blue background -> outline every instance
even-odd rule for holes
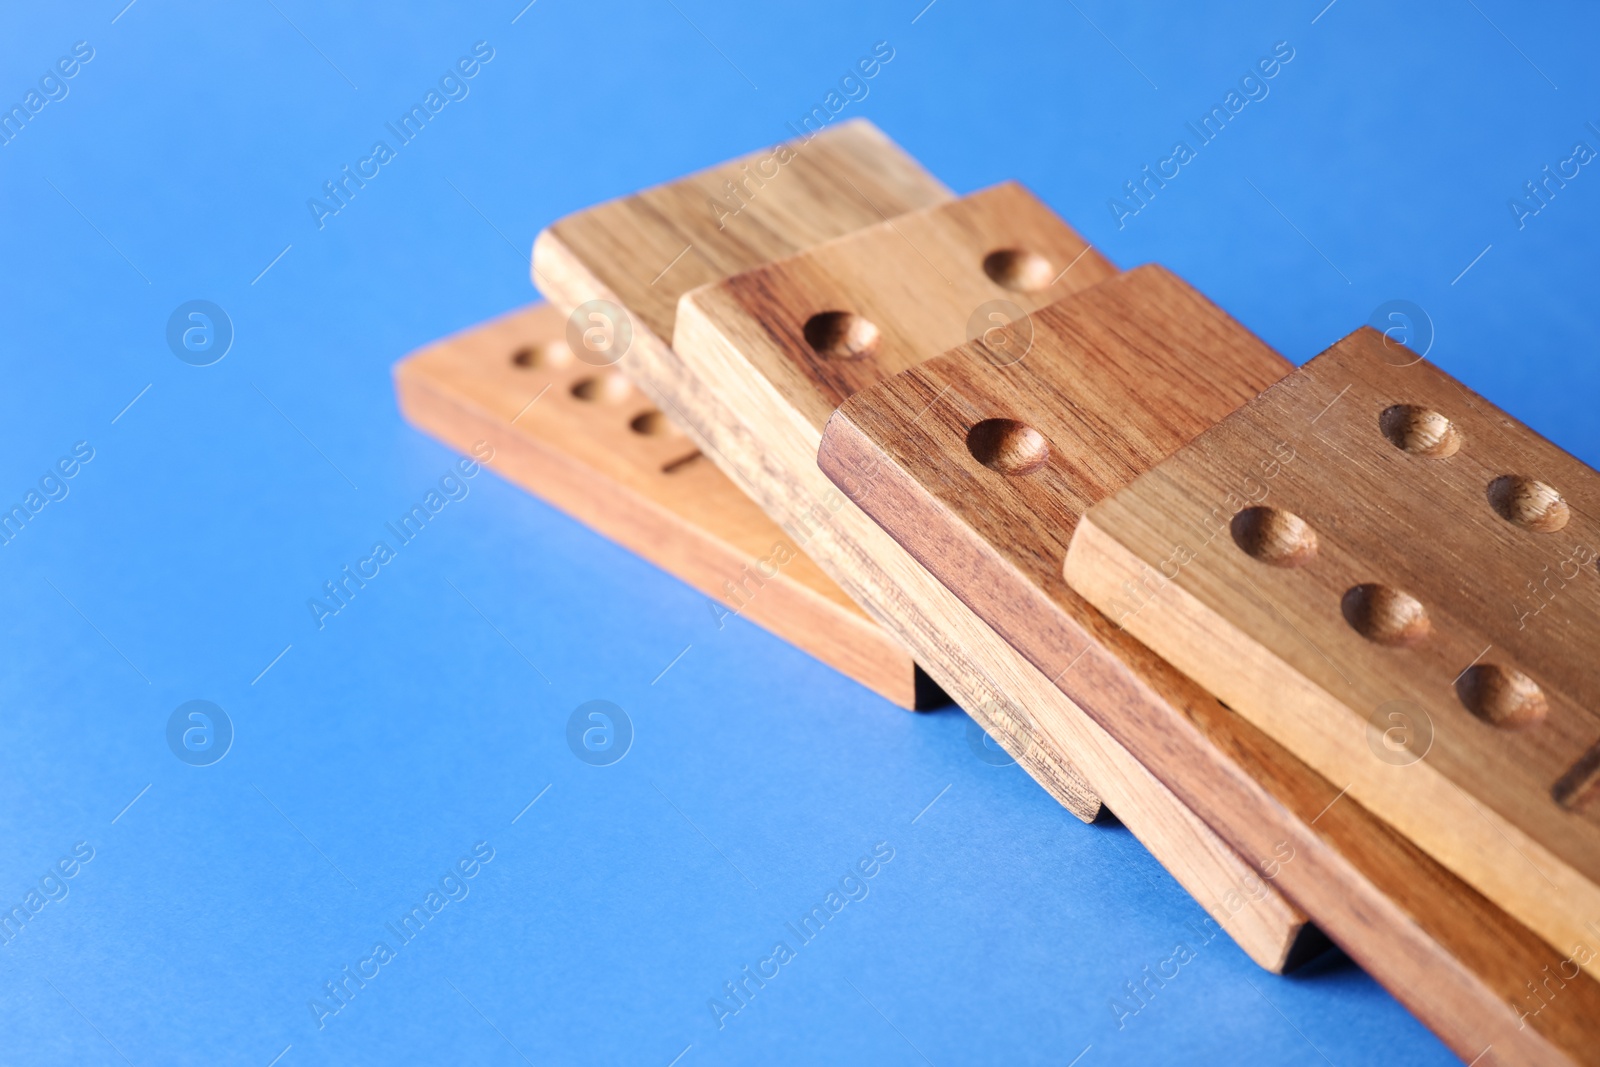
[[[1334,960],[1292,979],[1267,976],[1219,937],[1119,1031],[1109,1004],[1124,983],[1170,955],[1201,911],[1120,827],[1079,825],[1019,771],[977,758],[960,711],[907,715],[743,621],[718,629],[703,597],[487,473],[319,632],[305,603],[438,481],[455,457],[397,417],[388,369],[407,350],[532,299],[526,257],[538,228],[566,213],[779,140],[880,39],[896,54],[849,113],[869,116],[959,193],[1019,177],[1122,266],[1163,261],[1296,361],[1307,359],[1396,298],[1427,309],[1438,363],[1591,464],[1600,459],[1593,289],[1600,179],[1589,166],[1520,230],[1506,201],[1600,122],[1594,15],[1575,5],[1463,0],[1401,12],[1371,0],[1183,5],[1139,15],[1102,0],[1057,6],[942,1],[763,7],[695,0],[465,4],[97,2],[10,7],[0,45],[0,100],[9,108],[79,39],[96,55],[0,154],[4,388],[0,393],[0,499],[8,508],[81,439],[96,455],[0,554],[0,904],[10,909],[80,840],[96,855],[0,954],[0,1062],[24,1064],[615,1063],[820,1063],[1449,1062],[1443,1046],[1357,968]],[[456,101],[320,231],[305,204],[480,39],[496,53]],[[1214,143],[1120,230],[1106,203],[1282,39],[1296,56]],[[879,841],[896,853],[854,902],[721,1031],[706,1004]],[[320,1031],[307,1004],[479,840],[496,851],[469,887]],[[191,298],[225,307],[237,334],[227,358],[203,369],[178,361],[163,340],[169,314]],[[197,697],[225,707],[237,738],[215,766],[185,766],[164,741],[172,709]],[[624,707],[637,736],[623,761],[593,768],[566,747],[568,714],[597,697]]]

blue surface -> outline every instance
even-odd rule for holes
[[[1592,9],[1475,0],[1401,12],[1373,2],[1180,5],[1142,16],[1112,5],[828,4],[778,12],[693,0],[633,5],[510,0],[457,13],[422,4],[96,2],[12,7],[0,43],[0,99],[17,103],[80,40],[94,50],[1,152],[5,388],[0,393],[0,499],[17,505],[81,441],[94,457],[42,482],[39,510],[1,550],[0,904],[39,908],[0,951],[0,1062],[21,1064],[678,1063],[842,1063],[1449,1062],[1447,1051],[1357,968],[1335,963],[1290,980],[1261,974],[1225,938],[1199,944],[1199,909],[1120,827],[1079,825],[1015,768],[977,758],[960,711],[911,717],[742,621],[718,630],[704,598],[487,473],[443,483],[456,497],[320,630],[306,604],[455,468],[456,457],[400,422],[388,369],[407,350],[531,299],[525,258],[538,227],[567,212],[775,141],[881,39],[896,53],[849,113],[869,116],[959,192],[1017,176],[1123,265],[1163,261],[1299,362],[1399,298],[1426,308],[1437,362],[1591,464],[1600,459],[1594,289],[1600,174],[1588,165],[1520,228],[1508,201],[1581,140],[1600,149]],[[1295,57],[1121,229],[1107,203],[1281,40]],[[494,55],[323,229],[306,205],[481,40]],[[236,334],[224,359],[200,368],[173,356],[167,319],[190,299],[220,304]],[[635,736],[620,762],[589,766],[566,743],[572,710],[597,698],[625,708]],[[235,733],[221,760],[193,767],[168,748],[168,718],[191,699],[219,704]],[[1182,941],[1195,957],[1119,1030],[1111,1000]],[[708,1003],[781,941],[794,955],[721,1029]],[[807,944],[786,927],[841,885],[856,896]],[[307,1007],[347,965],[376,974],[334,1015]],[[388,928],[433,890],[440,909],[409,943]],[[840,882],[879,843],[894,856],[868,880]]]

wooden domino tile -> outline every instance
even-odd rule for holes
[[[1589,1063],[1600,1044],[1600,986],[1520,924],[1263,732],[1117,627],[1065,583],[1061,565],[1083,511],[1180,447],[1289,366],[1219,310],[1164,270],[1141,268],[1033,313],[1030,346],[1019,361],[1016,337],[981,339],[853,395],[829,421],[819,457],[824,470],[912,553],[1055,682],[1060,690],[1262,869],[1278,887],[1467,1061]],[[1235,669],[1238,656],[1221,646],[1210,652],[1212,676]],[[1548,1011],[1535,986],[1554,975],[1562,988]]]
[[[746,617],[904,707],[938,699],[903,647],[869,618],[754,504],[702,455],[684,434],[613,368],[592,366],[575,357],[567,338],[567,318],[551,305],[537,303],[429,346],[396,365],[395,378],[402,409],[408,420],[464,453],[483,440],[496,450],[489,465],[513,481],[702,591],[723,611]]]
[[[694,385],[657,381],[706,438],[708,453],[789,530],[842,586],[905,641],[924,668],[1029,769],[1032,752],[1065,752],[1112,809],[1257,961],[1277,970],[1288,964],[1306,925],[1302,916],[1119,745],[1079,712],[1028,662],[830,484],[815,463],[823,426],[837,404],[855,391],[959,343],[970,329],[992,330],[996,305],[1023,312],[1115,275],[1115,269],[1022,187],[1009,184],[902,216],[686,294],[679,306],[673,348]],[[1249,901],[1233,908],[1225,902],[1243,886],[1258,887]],[[1260,384],[1249,378],[1236,399],[1213,414],[1219,417]],[[1273,361],[1259,383],[1282,372]]]
[[[705,450],[716,427],[738,425],[723,414],[718,398],[685,366],[671,346],[680,298],[690,288],[731,276],[904,213],[950,201],[953,195],[870,123],[856,119],[832,126],[806,141],[751,154],[669,184],[591,208],[553,223],[536,239],[532,271],[535,284],[555,304],[572,309],[599,299],[623,308],[632,338],[619,357],[627,376]],[[1008,731],[1002,726],[1017,717],[984,719],[1008,751],[1064,806],[1086,822],[1099,816],[1101,800],[1066,754],[1041,736]],[[985,696],[986,705],[1002,708],[998,696]],[[729,203],[742,205],[731,219],[726,214]]]
[[[626,309],[634,327],[631,345],[622,355],[623,366],[646,392],[659,374],[639,375],[638,368],[677,364],[670,346],[679,298],[683,293],[898,215],[950,200],[953,194],[869,122],[851,119],[831,126],[804,143],[780,145],[632,195],[595,206],[552,223],[536,239],[532,267],[534,285],[553,303],[570,309],[591,300],[606,299]]]
[[[1562,951],[1600,944],[1600,808],[1593,802],[1600,757],[1600,579],[1593,545],[1600,544],[1600,476],[1384,335],[1365,328],[1335,345],[1184,449],[1089,512],[1072,541],[1066,577],[1109,616],[1319,771]],[[1600,976],[1600,955],[1591,950],[1576,962]]]

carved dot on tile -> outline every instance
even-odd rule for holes
[[[972,427],[967,436],[967,445],[974,458],[990,469],[1009,475],[1026,475],[1042,467],[1049,457],[1049,446],[1045,437],[1032,427],[1012,419],[996,418],[982,421]]]
[[[1318,540],[1314,529],[1297,515],[1284,510],[1263,506],[1256,506],[1241,510],[1231,519],[1230,528],[1233,539],[1240,549],[1253,558],[1273,566],[1294,567],[1303,565],[1315,557],[1318,549]]]
[[[1455,690],[1462,704],[1479,719],[1502,729],[1523,729],[1537,724],[1544,719],[1548,711],[1548,702],[1537,683],[1519,671],[1490,664],[1476,664],[1464,671],[1455,683]]]
[[[1410,404],[1396,404],[1385,409],[1379,416],[1380,430],[1395,447],[1412,454],[1435,458],[1443,458],[1455,454],[1462,445],[1462,436],[1450,419],[1436,411]]]
[[[682,436],[681,432],[674,423],[658,410],[652,409],[635,416],[629,423],[630,429],[635,433],[645,436]]]
[[[1364,583],[1347,590],[1341,601],[1341,611],[1348,624],[1366,639],[1386,646],[1407,646],[1417,644],[1432,633],[1431,622],[1423,605],[1408,593],[1376,583]]]
[[[826,311],[813,316],[805,323],[803,330],[805,340],[818,355],[830,360],[849,361],[871,356],[877,352],[881,339],[880,331],[873,323],[863,317],[847,311]]]
[[[983,268],[986,275],[997,284],[1011,291],[1026,293],[1039,291],[1049,287],[1055,276],[1053,265],[1048,259],[1038,253],[1016,248],[1008,248],[991,252],[983,259]]]
[[[570,349],[564,341],[555,340],[545,343],[523,346],[514,353],[511,359],[513,365],[525,369],[560,369],[570,364],[574,358]]]
[[[632,387],[625,377],[619,373],[611,371],[581,379],[572,386],[571,395],[578,400],[591,403],[618,404],[624,401],[631,395]]]
[[[1525,529],[1545,533],[1555,532],[1565,527],[1570,517],[1570,508],[1558,492],[1552,487],[1538,480],[1518,475],[1502,475],[1489,482],[1486,490],[1489,504],[1503,519]]]

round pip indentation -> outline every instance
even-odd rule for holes
[[[511,361],[514,366],[525,369],[559,369],[571,363],[573,359],[573,353],[564,341],[555,340],[550,342],[523,346],[512,355]]]
[[[1496,727],[1506,729],[1522,729],[1538,724],[1547,714],[1548,702],[1537,683],[1519,671],[1490,664],[1476,664],[1464,671],[1455,683],[1455,690],[1462,704],[1476,717]]]
[[[1410,404],[1396,404],[1385,409],[1379,416],[1380,431],[1395,447],[1409,453],[1434,458],[1443,458],[1455,454],[1463,443],[1461,434],[1447,417],[1433,410]]]
[[[619,373],[613,371],[582,378],[571,387],[571,395],[578,400],[591,403],[618,404],[624,401],[631,395],[632,387],[625,377]]]
[[[1341,611],[1348,624],[1365,638],[1375,643],[1388,646],[1408,646],[1416,644],[1431,634],[1431,622],[1423,605],[1405,592],[1375,583],[1365,583],[1348,589],[1341,601]]]
[[[1013,419],[995,418],[979,422],[970,429],[967,436],[967,445],[972,456],[988,468],[1007,475],[1026,475],[1042,467],[1049,457],[1049,446],[1045,437],[1032,427]]]
[[[1314,558],[1319,547],[1315,530],[1300,517],[1288,511],[1264,506],[1256,506],[1241,510],[1231,519],[1230,528],[1233,539],[1240,549],[1253,558],[1266,564],[1282,567],[1299,567]]]
[[[1569,506],[1554,488],[1538,480],[1518,475],[1501,475],[1487,485],[1487,498],[1492,508],[1505,520],[1525,529],[1546,533],[1558,531],[1566,525],[1570,517]]]
[[[1015,292],[1035,292],[1049,287],[1055,277],[1053,264],[1042,255],[1018,248],[1008,248],[991,252],[983,260],[983,268],[986,275],[998,285]]]
[[[881,339],[880,331],[873,323],[863,317],[847,311],[826,311],[813,316],[803,326],[805,340],[817,354],[829,360],[848,361],[872,356],[877,352]]]
[[[652,409],[635,416],[629,423],[630,429],[635,433],[645,436],[676,436],[682,433],[660,410]]]

